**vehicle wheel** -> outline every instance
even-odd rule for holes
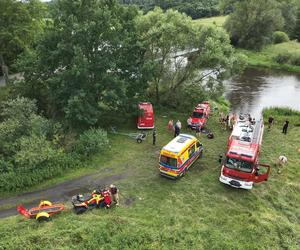
[[[39,205],[39,208],[44,208],[45,207],[52,206],[52,203],[49,201],[41,201]]]
[[[36,215],[36,219],[38,222],[49,221],[50,219],[50,215],[48,213],[44,212],[41,212]]]
[[[142,139],[140,138],[138,138],[137,141],[137,143],[142,143]]]
[[[203,156],[203,150],[201,150],[199,156],[199,158],[202,158]]]
[[[75,207],[75,213],[77,214],[81,214],[85,212],[86,212],[87,208],[85,207]]]

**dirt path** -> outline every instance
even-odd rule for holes
[[[64,202],[69,201],[72,196],[77,194],[87,192],[94,188],[99,187],[104,187],[119,180],[129,177],[133,173],[127,172],[123,172],[123,173],[106,177],[103,177],[103,173],[97,173],[81,177],[80,178],[68,181],[62,183],[49,188],[43,189],[38,191],[26,193],[21,195],[7,198],[0,199],[0,207],[8,205],[10,206],[14,206],[14,208],[6,209],[0,209],[0,218],[11,216],[17,214],[16,207],[19,203],[29,207],[38,205],[41,200],[49,200],[52,202]]]

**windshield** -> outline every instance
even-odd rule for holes
[[[177,168],[177,159],[168,157],[163,155],[161,155],[160,158],[160,162],[167,165],[171,167],[173,167]]]
[[[251,173],[253,168],[253,163],[251,162],[241,160],[227,157],[226,159],[225,166],[228,168],[238,170],[244,172]]]
[[[194,112],[193,111],[192,117],[195,118],[203,118],[204,117],[204,113]]]

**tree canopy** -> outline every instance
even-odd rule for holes
[[[230,15],[225,24],[225,28],[229,31],[233,44],[237,45],[244,48],[255,49],[260,49],[265,45],[272,42],[272,36],[275,31],[284,31],[293,39],[296,25],[297,5],[297,0],[248,0],[222,0],[221,5],[223,9],[227,6],[232,6],[234,10]]]
[[[22,86],[26,95],[39,100],[49,116],[64,116],[72,125],[93,125],[106,115],[111,115],[111,112],[130,112],[132,104],[138,102],[143,96],[147,83],[146,77],[150,67],[146,66],[142,60],[143,50],[142,46],[137,43],[134,20],[138,13],[137,9],[133,7],[128,8],[120,5],[115,1],[96,0],[87,2],[82,0],[76,1],[59,0],[54,3],[52,11],[53,25],[48,29],[35,54],[30,55],[21,64],[25,72],[25,82]],[[38,99],[43,96],[43,100]]]
[[[1,26],[0,35],[0,55],[1,53],[7,65],[11,66],[22,52],[27,49],[32,48],[39,37],[43,29],[43,19],[46,9],[46,5],[37,0],[28,0],[24,1],[10,0],[0,0],[0,28]]]
[[[220,13],[217,6],[219,0],[168,0],[164,1],[158,0],[119,0],[123,4],[134,4],[138,6],[143,10],[147,12],[154,9],[155,7],[159,7],[164,10],[171,9],[177,10],[182,13],[184,13],[195,19],[203,17],[207,17],[219,15]]]

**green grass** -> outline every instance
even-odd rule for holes
[[[94,162],[96,169],[111,169],[110,175],[130,171],[130,177],[117,182],[121,196],[121,207],[109,210],[92,210],[78,217],[68,209],[61,214],[55,216],[51,222],[39,224],[33,220],[28,220],[20,216],[2,219],[0,225],[0,249],[142,249],[300,249],[300,187],[299,183],[300,171],[300,154],[297,150],[300,146],[300,127],[291,127],[286,136],[281,133],[281,125],[275,125],[270,132],[265,131],[261,158],[261,162],[273,164],[281,153],[286,155],[290,160],[280,176],[274,168],[268,181],[255,186],[251,191],[233,189],[218,182],[220,167],[217,161],[218,155],[224,152],[229,132],[220,129],[217,116],[212,117],[209,122],[209,127],[215,132],[215,139],[200,138],[205,148],[204,156],[196,162],[186,176],[176,182],[158,176],[158,157],[160,148],[172,139],[172,134],[166,130],[168,119],[181,119],[183,124],[187,117],[174,112],[168,113],[163,112],[156,116],[157,136],[157,146],[151,145],[151,137],[141,144],[120,136],[111,136],[112,146],[108,154],[96,156]],[[133,204],[126,204],[131,200]]]
[[[300,43],[293,41],[283,43],[266,46],[262,51],[256,52],[258,51],[254,51],[239,49],[237,50],[243,53],[248,56],[247,62],[249,66],[256,67],[261,67],[273,69],[283,70],[291,72],[300,73],[300,66],[293,65],[289,64],[281,64],[277,63],[274,59],[277,55],[282,54],[300,54]]]
[[[247,55],[247,62],[248,66],[253,67],[262,67],[267,68],[287,71],[296,73],[300,73],[300,66],[289,64],[280,64],[275,61],[275,57],[280,54],[300,54],[300,43],[295,41],[291,41],[278,44],[274,44],[266,46],[262,51],[256,51],[241,49],[237,49],[238,52],[242,52],[243,54]],[[226,20],[227,16],[220,16],[218,17],[203,18],[195,20],[194,21],[195,24],[206,25],[215,25],[219,27],[222,27]]]
[[[202,18],[194,20],[194,23],[204,25],[215,25],[219,27],[222,27],[227,17],[228,16],[216,16],[218,17]]]

